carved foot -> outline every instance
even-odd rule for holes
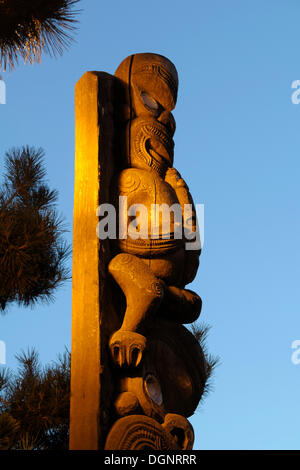
[[[109,345],[114,362],[121,367],[126,366],[132,366],[136,367],[140,364],[146,345],[146,338],[142,335],[135,332],[129,331],[119,330],[113,334],[110,340]]]
[[[126,392],[121,393],[118,397],[115,403],[115,407],[117,412],[119,416],[125,416],[133,413],[138,414],[138,413],[140,406],[139,401],[136,395],[130,391],[126,391]]]

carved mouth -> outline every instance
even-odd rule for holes
[[[151,138],[152,137],[156,140],[160,142],[161,142],[168,152],[168,153],[173,152],[174,143],[172,138],[168,132],[166,132],[166,129],[164,125],[158,121],[155,121],[155,124],[151,123],[152,124],[144,124],[141,129],[143,133],[147,136]]]
[[[150,168],[158,173],[163,178],[167,169],[173,164],[174,142],[171,135],[167,131],[164,125],[155,119],[147,119],[143,118],[137,118],[132,122],[131,131],[131,162],[138,160],[145,163]]]
[[[150,149],[149,152],[152,158],[151,164],[151,168],[159,173],[159,174],[163,179],[164,177],[166,172],[169,167],[173,165],[169,158],[166,158],[162,156],[157,153],[152,149]]]

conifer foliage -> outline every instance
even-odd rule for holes
[[[59,357],[58,361],[44,368],[40,364],[38,355],[34,349],[18,356],[19,368],[15,375],[4,370],[0,371],[0,450],[45,450],[68,449],[69,421],[70,375],[70,353],[66,350],[64,354]]]
[[[69,256],[70,250],[62,238],[64,230],[62,222],[57,215],[55,208],[57,193],[49,189],[44,180],[45,176],[45,170],[43,164],[44,153],[42,149],[37,149],[26,147],[12,149],[6,153],[6,171],[3,184],[0,190],[0,309],[4,310],[8,303],[15,301],[22,305],[29,306],[40,300],[47,300],[51,299],[54,289],[61,283],[69,278],[69,273],[65,266],[65,260]]]
[[[72,8],[80,0],[0,0],[0,67],[5,71],[8,67],[12,70],[20,58],[31,63],[36,62],[40,62],[43,50],[50,55],[61,55],[65,49],[69,47],[72,40],[72,31],[74,30],[76,21],[74,17],[77,12]]]

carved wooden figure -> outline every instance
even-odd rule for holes
[[[196,216],[191,195],[185,182],[173,166],[175,121],[171,112],[176,104],[178,84],[177,72],[173,64],[166,58],[156,54],[145,53],[131,56],[125,59],[118,68],[115,74],[123,88],[124,101],[120,107],[121,120],[120,127],[124,129],[123,144],[120,148],[124,168],[116,177],[111,198],[127,197],[127,209],[133,205],[147,207],[146,213],[139,214],[141,225],[146,223],[147,233],[138,238],[132,236],[130,213],[121,214],[127,228],[126,237],[117,239],[115,250],[117,254],[109,263],[109,271],[126,296],[126,307],[120,328],[111,336],[109,344],[113,361],[120,369],[119,393],[115,403],[116,412],[121,418],[115,423],[108,436],[106,448],[171,448],[191,449],[193,442],[193,431],[185,417],[193,413],[203,392],[204,363],[201,349],[193,337],[181,324],[194,322],[201,312],[201,299],[197,294],[184,288],[195,278],[199,262],[200,249],[186,250],[184,236],[175,237],[176,219],[172,217],[166,233],[163,222],[152,209],[153,205],[180,206],[183,214],[185,204],[192,205],[191,230],[196,233]],[[135,436],[134,442],[126,436]],[[157,236],[153,237],[153,226]],[[147,216],[147,221],[140,219]]]

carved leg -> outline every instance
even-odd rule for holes
[[[199,316],[201,311],[202,305],[202,301],[200,297],[194,292],[190,290],[184,289],[179,288],[174,286],[165,286],[165,294],[163,303],[167,307],[161,309],[163,316],[167,319],[181,323],[185,324],[188,323],[193,323]]]
[[[109,343],[113,359],[119,366],[130,365],[137,366],[141,361],[143,352],[146,346],[146,338],[140,333],[145,319],[149,313],[155,311],[159,306],[163,297],[163,289],[162,284],[154,275],[148,266],[141,260],[133,255],[122,253],[113,258],[108,267],[109,271],[121,288],[125,295],[127,306],[121,328],[116,332],[112,336]]]

